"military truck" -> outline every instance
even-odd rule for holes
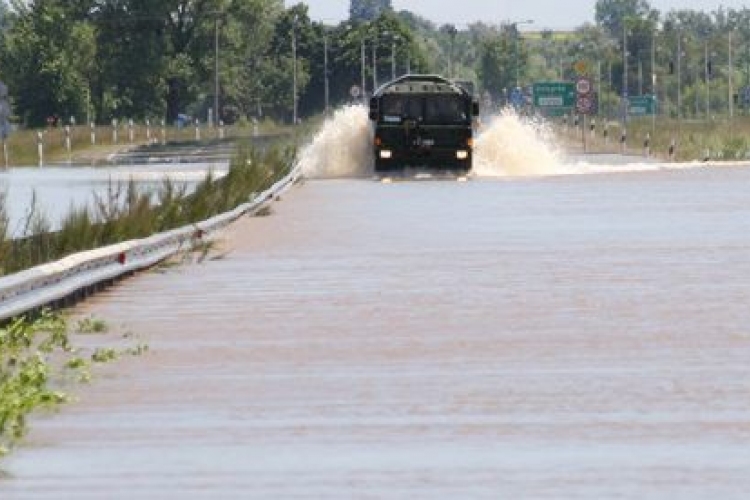
[[[479,113],[479,105],[465,89],[445,78],[435,75],[407,75],[384,85],[376,91],[370,101],[369,116],[374,126],[375,173],[385,173],[404,170],[409,167],[417,169],[469,172],[472,168],[475,121]]]

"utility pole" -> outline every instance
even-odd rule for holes
[[[377,34],[373,37],[372,50],[372,69],[373,73],[372,75],[373,91],[373,95],[377,89],[378,85],[377,80]]]
[[[681,32],[678,31],[677,50],[677,108],[678,129],[681,120],[682,104],[682,95],[681,90],[682,80],[681,76],[682,64],[682,39]]]
[[[214,74],[215,78],[214,85],[214,102],[213,123],[216,130],[218,130],[220,118],[219,107],[219,54],[219,13],[217,13],[215,20],[215,38],[214,42],[215,56],[215,63]]]
[[[396,37],[394,36],[391,43],[391,79],[392,81],[396,79]]]
[[[366,103],[367,99],[366,86],[366,58],[365,41],[364,36],[361,40],[361,90],[363,103]]]
[[[728,101],[729,117],[731,121],[734,116],[734,89],[733,74],[734,70],[733,57],[732,34],[731,29],[728,34]]]
[[[520,65],[518,60],[519,58],[519,45],[520,33],[518,27],[520,25],[528,24],[532,24],[535,22],[533,20],[529,19],[530,20],[518,21],[511,23],[512,32],[514,39],[514,63],[515,69],[515,87],[520,89]]]
[[[297,55],[296,32],[297,16],[295,15],[293,19],[292,36],[292,46],[293,68],[293,125],[297,126],[298,116],[298,110],[297,87]]]
[[[324,93],[325,111],[326,117],[329,113],[329,85],[328,62],[328,36],[327,31],[324,34]]]
[[[622,84],[622,122],[623,130],[627,121],[628,111],[628,105],[627,101],[628,97],[628,69],[627,58],[628,54],[627,45],[627,27],[626,20],[623,18],[623,51],[622,55],[623,61]]]
[[[706,118],[709,122],[711,118],[710,111],[710,79],[711,75],[708,45],[708,37],[704,41],[704,74],[706,86]]]
[[[656,116],[658,109],[659,102],[657,96],[657,85],[656,62],[656,29],[654,28],[652,32],[651,47],[651,89],[653,110],[652,111],[652,136],[655,137],[656,127]]]

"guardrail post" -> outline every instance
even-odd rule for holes
[[[648,158],[649,157],[651,156],[651,151],[650,146],[651,138],[650,133],[647,133],[645,137],[643,146],[644,148],[644,157]]]
[[[112,122],[112,140],[113,144],[118,144],[118,124],[117,119],[113,119]]]
[[[609,124],[607,123],[605,123],[603,129],[603,136],[605,144],[605,146],[608,146],[609,142],[609,130],[608,132]]]
[[[676,140],[673,138],[670,143],[668,150],[669,161],[674,161],[675,157],[676,149]]]
[[[71,154],[72,156],[71,129],[69,125],[66,125],[64,129],[65,139],[65,146],[68,156],[68,162],[71,163],[72,159]]]
[[[96,126],[93,120],[90,124],[90,129],[91,145],[94,146],[96,145]]]
[[[225,132],[224,123],[221,119],[219,122],[219,137],[222,141],[225,137]]]
[[[8,153],[7,140],[5,136],[4,135],[2,140],[3,146],[4,167],[6,169],[10,168],[9,167],[9,157]]]
[[[166,124],[164,119],[162,119],[161,122],[161,131],[162,141],[162,145],[166,145],[167,140],[166,129]]]
[[[134,141],[134,123],[132,119],[129,119],[128,123],[129,139],[129,143],[132,145]]]
[[[621,153],[625,155],[627,148],[627,130],[623,128],[620,139],[621,147]]]
[[[200,127],[200,123],[198,119],[196,119],[195,122],[195,139],[196,141],[200,141],[201,139]]]
[[[146,134],[147,142],[150,146],[151,142],[151,126],[149,118],[148,120],[147,118],[145,122],[146,128]]]
[[[37,142],[38,162],[38,166],[42,168],[44,161],[44,155],[43,134],[40,130],[37,133]]]

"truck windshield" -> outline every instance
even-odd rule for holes
[[[381,104],[381,118],[384,123],[400,123],[404,120],[415,120],[429,124],[446,124],[465,123],[469,120],[466,101],[459,96],[450,94],[438,95],[394,95],[384,95]]]

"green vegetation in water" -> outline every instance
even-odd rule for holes
[[[51,232],[49,223],[33,201],[24,225],[26,229],[24,238],[11,240],[7,233],[7,222],[4,199],[0,196],[0,276],[13,273],[62,258],[71,254],[129,240],[147,237],[157,233],[196,223],[229,211],[247,202],[288,174],[295,154],[294,147],[273,148],[261,153],[246,144],[241,144],[226,175],[220,178],[209,172],[190,195],[169,180],[164,180],[157,194],[139,191],[135,182],[111,187],[106,195],[97,197],[96,209],[82,208],[73,209],[65,218],[59,231]]]
[[[28,415],[41,410],[53,410],[69,400],[69,396],[54,387],[68,380],[84,383],[90,381],[92,365],[116,361],[121,355],[140,356],[149,352],[149,347],[142,343],[129,347],[120,348],[104,347],[94,349],[88,358],[72,347],[68,321],[62,315],[43,310],[38,316],[31,318],[24,317],[11,320],[0,327],[0,457],[6,455],[28,431]],[[77,326],[83,324],[102,325],[102,321],[87,318],[80,321]]]
[[[41,409],[51,409],[66,401],[66,394],[51,389],[50,378],[51,374],[50,359],[57,355],[70,356],[71,350],[65,321],[59,316],[45,312],[33,320],[22,318],[14,320],[0,328],[0,456],[6,454],[13,445],[24,436],[27,430],[27,416],[34,411]],[[79,369],[75,366],[68,369]]]
[[[82,334],[87,334],[106,333],[108,330],[108,326],[105,321],[95,318],[91,317],[88,317],[78,320],[76,327],[76,332]]]

